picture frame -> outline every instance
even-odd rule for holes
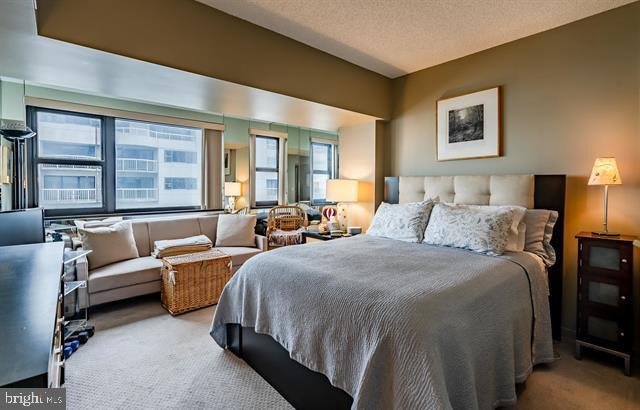
[[[0,177],[0,184],[11,184],[13,179],[13,153],[11,148],[7,144],[2,144],[2,149]]]
[[[481,90],[436,100],[436,153],[438,161],[442,161],[500,157],[502,150],[502,116],[501,85]]]

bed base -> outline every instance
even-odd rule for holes
[[[347,393],[340,389],[331,385],[327,377],[322,374],[309,369],[290,358],[288,352],[277,342],[268,335],[256,333],[253,328],[243,327],[237,324],[227,324],[226,328],[228,349],[247,363],[288,401],[293,406],[297,409],[347,409],[351,408],[353,400]]]

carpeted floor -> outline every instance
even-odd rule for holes
[[[159,304],[158,294],[111,304],[92,312],[91,320],[96,326],[96,335],[66,362],[67,405],[69,409],[282,409],[291,407],[277,392],[240,359],[218,347],[208,334],[214,308],[208,308],[175,317],[170,316]],[[519,397],[517,409],[640,409],[640,379],[637,374],[632,379],[623,375],[620,367],[601,357],[586,356],[581,362],[573,358],[571,344],[558,345],[561,359],[552,365],[537,367],[526,383],[518,387]]]

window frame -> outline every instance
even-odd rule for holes
[[[254,164],[257,164],[257,142],[258,138],[276,141],[276,162],[277,160],[276,168],[262,167],[254,166],[253,175],[253,208],[270,207],[279,205],[279,200],[282,187],[281,186],[282,182],[280,177],[281,173],[282,162],[280,157],[281,155],[281,138],[272,136],[257,134],[253,136],[254,140],[254,150]],[[255,198],[255,191],[257,183],[257,172],[275,172],[278,176],[278,198],[274,201],[257,201]]]
[[[27,106],[27,119],[31,128],[36,134],[36,138],[31,139],[28,144],[29,157],[33,158],[32,165],[27,176],[27,180],[33,183],[27,185],[33,187],[28,194],[28,201],[30,206],[38,206],[40,188],[40,184],[38,171],[39,165],[43,164],[72,166],[76,165],[83,166],[96,166],[101,168],[101,188],[102,206],[98,207],[65,208],[49,209],[45,209],[45,216],[66,216],[109,212],[107,204],[106,190],[107,182],[107,132],[106,120],[105,116],[47,108],[42,108]],[[78,159],[62,158],[40,157],[38,139],[37,135],[38,131],[38,121],[37,117],[40,112],[96,119],[100,120],[100,128],[101,142],[100,147],[101,159]]]
[[[76,165],[101,166],[102,182],[101,188],[102,202],[102,207],[65,208],[45,209],[45,217],[76,217],[94,215],[117,214],[125,214],[129,215],[140,213],[202,210],[202,204],[198,206],[129,208],[116,208],[116,154],[115,123],[117,119],[188,128],[198,128],[179,124],[164,123],[155,121],[141,120],[124,116],[109,116],[82,112],[29,105],[26,108],[28,126],[36,133],[36,137],[28,141],[27,148],[28,157],[33,159],[27,169],[28,203],[30,208],[39,206],[39,190],[38,165],[43,164]],[[57,158],[40,158],[38,154],[38,123],[37,118],[38,112],[44,112],[101,119],[101,160],[84,160]],[[204,180],[201,184],[201,197],[204,189]],[[201,163],[201,168],[205,166],[204,157]],[[202,129],[202,140],[206,137]],[[203,174],[201,169],[199,177]]]
[[[326,197],[320,200],[314,199],[313,185],[313,176],[317,174],[320,175],[328,175],[330,179],[335,179],[339,174],[339,164],[338,141],[334,141],[329,139],[313,138],[312,136],[310,144],[310,201],[312,206],[330,205],[335,204],[335,202],[327,201]],[[327,159],[331,169],[316,171],[314,165],[314,155],[313,146],[316,145],[323,145],[331,147],[330,148]]]

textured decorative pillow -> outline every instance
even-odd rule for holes
[[[256,243],[255,234],[256,216],[252,215],[224,214],[219,216],[218,221],[215,247],[232,247],[236,246],[245,247],[255,247]]]
[[[494,256],[503,254],[507,246],[510,232],[516,212],[512,207],[499,207],[456,205],[438,203],[434,207],[425,232],[424,243],[442,246],[447,246],[466,249]]]
[[[367,232],[368,235],[383,237],[409,242],[413,242],[418,243],[422,241],[425,227],[434,204],[434,200],[426,200],[428,201],[399,204],[395,204],[381,203]]]
[[[128,220],[105,227],[90,228],[82,229],[78,229],[83,249],[94,251],[87,255],[90,270],[124,260],[138,258],[139,256],[135,241],[131,224]]]
[[[505,251],[509,251],[516,252],[524,250],[525,240],[526,224],[524,224],[523,219],[527,208],[520,206],[512,206],[506,205],[502,206],[486,205],[467,205],[470,207],[484,208],[496,210],[501,209],[510,209],[514,210],[514,218],[508,234],[508,242]]]
[[[523,221],[526,225],[525,240],[525,245],[524,250],[535,254],[542,258],[546,266],[551,266],[555,264],[556,258],[555,250],[550,243],[554,227],[559,214],[555,211],[540,209],[527,209],[524,216]]]

